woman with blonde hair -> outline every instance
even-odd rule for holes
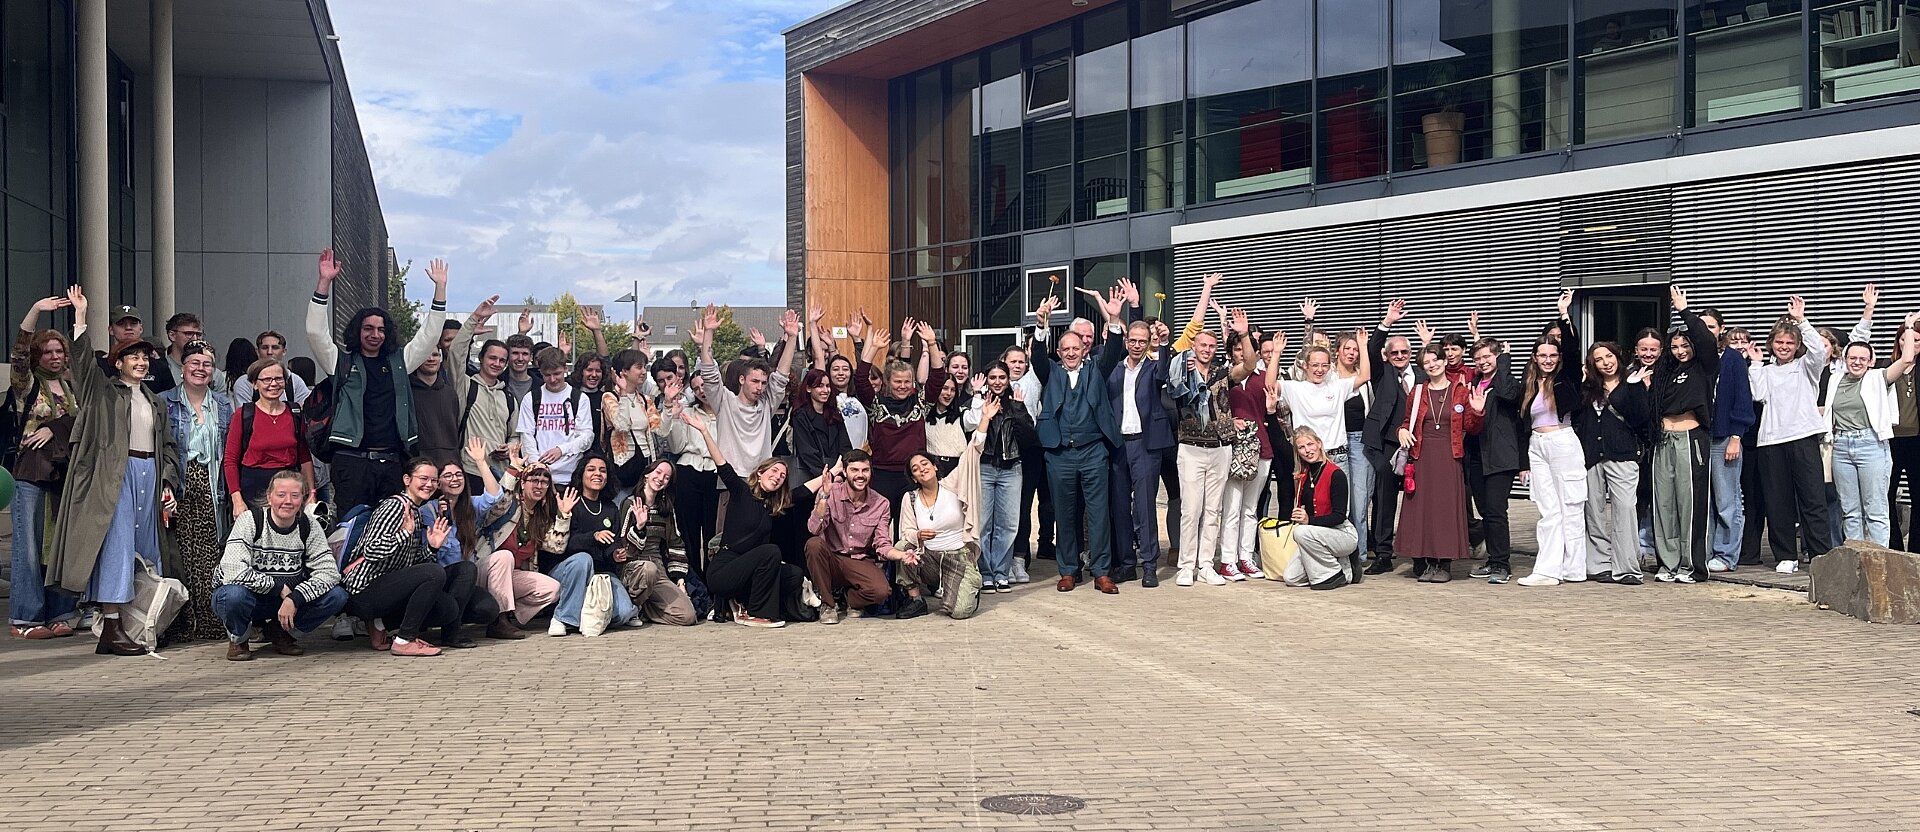
[[[1302,426],[1293,431],[1292,442],[1296,458],[1295,499],[1290,516],[1297,548],[1295,557],[1284,568],[1284,582],[1290,586],[1306,586],[1316,590],[1332,590],[1346,585],[1353,580],[1351,555],[1357,544],[1357,534],[1347,515],[1349,507],[1347,476],[1339,467],[1327,458],[1322,440],[1314,429]]]

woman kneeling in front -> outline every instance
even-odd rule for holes
[[[1292,440],[1297,459],[1295,482],[1296,501],[1291,516],[1298,553],[1285,567],[1284,580],[1288,586],[1306,586],[1318,590],[1331,590],[1344,586],[1352,580],[1350,556],[1357,545],[1357,535],[1348,517],[1348,481],[1344,471],[1327,459],[1321,437],[1312,428],[1300,427],[1294,431]]]

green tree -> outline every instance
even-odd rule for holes
[[[730,306],[722,306],[717,309],[720,322],[713,336],[712,345],[712,353],[715,363],[723,365],[737,358],[751,343],[746,330],[734,321]],[[682,348],[690,358],[697,360],[699,353],[699,345],[690,337],[682,343]]]
[[[419,315],[422,304],[407,297],[405,278],[411,267],[410,259],[390,278],[387,293],[387,310],[392,316],[399,331],[397,336],[401,344],[409,343],[419,328]]]

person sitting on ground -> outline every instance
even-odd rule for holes
[[[722,545],[707,566],[706,582],[718,605],[721,599],[729,601],[732,620],[748,627],[783,628],[789,618],[802,618],[801,601],[805,572],[782,561],[780,547],[770,541],[774,521],[793,504],[787,484],[788,466],[782,458],[770,458],[756,465],[745,478],[731,465],[715,436],[716,429],[694,409],[686,408],[678,416],[702,438],[720,480],[728,490],[728,509],[721,535]],[[677,388],[666,390],[668,397],[678,396]]]
[[[939,476],[937,462],[927,453],[916,453],[909,458],[909,470],[917,487],[904,498],[900,514],[900,534],[896,548],[906,555],[895,580],[912,598],[896,617],[909,618],[928,613],[925,591],[937,591],[940,612],[954,619],[968,619],[978,611],[982,582],[979,545],[980,457],[989,425],[1001,408],[1000,399],[992,399],[982,406],[981,421],[961,453],[956,466],[944,477]]]
[[[548,631],[549,636],[564,636],[568,627],[579,629],[589,583],[594,575],[603,573],[619,578],[626,560],[624,547],[619,544],[620,510],[611,481],[612,466],[605,455],[596,451],[588,453],[576,472],[572,486],[560,500],[561,515],[570,525],[566,549],[569,555],[548,573],[560,583],[561,590]],[[610,627],[622,626],[635,619],[639,612],[625,592],[614,592]]]
[[[1326,457],[1322,438],[1311,428],[1303,426],[1294,429],[1293,443],[1298,463],[1294,489],[1296,500],[1291,512],[1297,555],[1284,567],[1283,578],[1288,586],[1307,586],[1316,590],[1333,590],[1351,583],[1354,573],[1351,555],[1357,543],[1357,535],[1349,517],[1348,481],[1344,472]]]
[[[343,584],[350,593],[346,613],[367,621],[371,647],[399,656],[438,656],[442,651],[422,637],[426,626],[457,626],[461,607],[444,589],[448,572],[436,562],[436,552],[452,535],[451,519],[442,515],[425,531],[424,540],[419,532],[419,508],[433,498],[439,485],[438,469],[430,459],[418,456],[404,467],[402,493],[383,499],[364,521],[365,526],[343,572]],[[391,631],[387,628],[386,618],[398,619],[400,625]]]
[[[491,546],[494,551],[485,565],[487,586],[501,612],[486,634],[495,639],[521,639],[528,636],[523,627],[543,609],[558,600],[560,583],[541,571],[542,555],[556,560],[565,554],[568,525],[558,519],[559,509],[550,472],[536,462],[527,462],[514,453],[509,459],[508,478],[502,482],[502,491],[511,498],[495,505],[500,514],[492,518]]]
[[[481,528],[504,511],[507,503],[501,483],[495,480],[489,469],[481,465],[482,488],[477,494],[472,492],[461,460],[435,461],[439,468],[439,496],[420,507],[422,527],[431,527],[442,513],[450,518],[454,533],[436,548],[437,561],[447,570],[446,592],[459,604],[461,620],[443,630],[440,647],[473,648],[478,644],[460,632],[460,623],[488,625],[491,630],[498,622],[500,610],[488,588],[481,585],[481,560],[492,552],[490,542],[483,538]],[[487,442],[477,437],[468,441],[465,452],[468,465],[485,459]]]
[[[669,491],[675,469],[671,461],[662,459],[651,463],[634,493],[623,508],[623,532],[624,561],[620,575],[628,595],[649,622],[688,627],[696,622],[695,609],[686,592],[688,557],[680,538]]]
[[[245,662],[254,658],[248,643],[249,629],[258,623],[275,652],[291,657],[305,654],[296,641],[342,610],[348,602],[348,593],[341,585],[341,575],[323,529],[303,511],[308,493],[305,479],[299,471],[280,470],[268,482],[264,508],[253,508],[236,518],[217,572],[219,585],[212,595],[212,609],[224,624],[229,637],[228,660]]]
[[[820,620],[824,623],[838,623],[847,607],[863,609],[880,603],[891,597],[888,581],[880,565],[881,560],[906,561],[907,553],[894,548],[888,536],[892,526],[892,505],[869,486],[873,477],[871,458],[861,450],[849,451],[834,471],[826,493],[819,496],[807,523],[811,536],[805,547],[809,575],[822,601]],[[900,617],[912,617],[927,611],[923,603],[899,611]],[[834,595],[845,588],[845,607],[833,604]]]

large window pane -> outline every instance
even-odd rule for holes
[[[1174,249],[1158,249],[1134,253],[1131,278],[1138,284],[1145,316],[1165,320],[1173,310],[1174,262]],[[1169,324],[1172,329],[1179,330],[1181,325]]]
[[[921,247],[942,240],[940,224],[943,211],[941,181],[944,170],[942,143],[944,116],[942,72],[938,68],[915,75],[911,88],[912,108],[911,133],[908,148],[908,245]]]
[[[973,290],[972,319],[967,325],[977,328],[1004,328],[1021,326],[1023,313],[1020,292],[1023,274],[1020,268],[982,269]],[[998,356],[974,356],[976,371],[983,371],[986,364]]]
[[[1025,201],[1026,229],[1033,230],[1067,224],[1072,221],[1072,213],[1073,167],[1069,165],[1045,171],[1030,172],[1026,178]]]
[[[1014,233],[1020,230],[1019,206],[1022,186],[1022,135],[1018,128],[987,133],[981,140],[981,155],[979,183],[981,213],[979,226],[983,235]]]
[[[1804,4],[1799,0],[1764,0],[1736,3],[1713,0],[1687,0],[1687,15],[1694,66],[1688,75],[1693,103],[1692,124],[1705,124],[1801,108],[1802,102],[1805,51],[1802,30]]]
[[[976,131],[975,94],[979,79],[978,62],[972,58],[964,58],[949,65],[945,121],[943,190],[945,203],[943,234],[945,240],[966,240],[975,236],[972,221],[975,211],[974,201],[977,197],[973,187],[975,148],[972,138]]]
[[[1191,142],[1197,201],[1208,201],[1309,184],[1312,180],[1310,160],[1310,116],[1301,116],[1199,138]]]
[[[1154,211],[1175,208],[1185,203],[1185,166],[1182,162],[1182,148],[1177,143],[1133,151],[1138,200],[1133,209],[1137,211]]]
[[[1122,153],[1101,159],[1087,161],[1080,164],[1075,212],[1077,221],[1087,221],[1126,214],[1130,207],[1130,188],[1128,174],[1128,155]]]
[[[1076,288],[1084,288],[1098,292],[1104,296],[1109,289],[1117,284],[1120,278],[1127,276],[1129,257],[1126,253],[1078,260],[1075,265]],[[1076,291],[1072,294],[1071,307],[1074,316],[1083,317],[1096,322],[1102,320],[1102,314],[1085,295]]]
[[[1195,103],[1195,135],[1204,135],[1308,113],[1310,109],[1310,8],[1308,0],[1263,0],[1195,20],[1189,26],[1189,87]]]
[[[1395,97],[1393,132],[1393,170],[1406,171],[1538,151],[1567,144],[1566,123],[1569,79],[1566,72],[1568,24],[1565,4],[1514,0],[1463,3],[1452,0],[1398,0],[1394,3],[1393,46]]]
[[[1820,3],[1816,15],[1822,105],[1834,105],[1920,90],[1920,3],[1913,0],[1856,0],[1852,2]]]
[[[1386,170],[1387,146],[1385,108],[1386,67],[1389,61],[1387,0],[1318,0],[1318,65],[1321,118],[1321,172],[1324,181],[1342,181],[1383,175]]]
[[[44,210],[51,208],[55,177],[52,162],[51,140],[66,141],[65,136],[53,137],[52,130],[54,115],[54,68],[51,62],[49,34],[51,4],[44,0],[7,0],[4,9],[6,25],[4,35],[5,65],[0,77],[4,79],[5,124],[6,128],[6,193]],[[44,234],[39,242],[40,257],[45,255],[46,242]]]
[[[1583,143],[1662,134],[1674,130],[1680,123],[1677,109],[1676,80],[1679,74],[1676,4],[1671,0],[1577,0],[1575,43],[1580,56],[1577,69],[1581,76],[1581,106],[1584,122]]]

